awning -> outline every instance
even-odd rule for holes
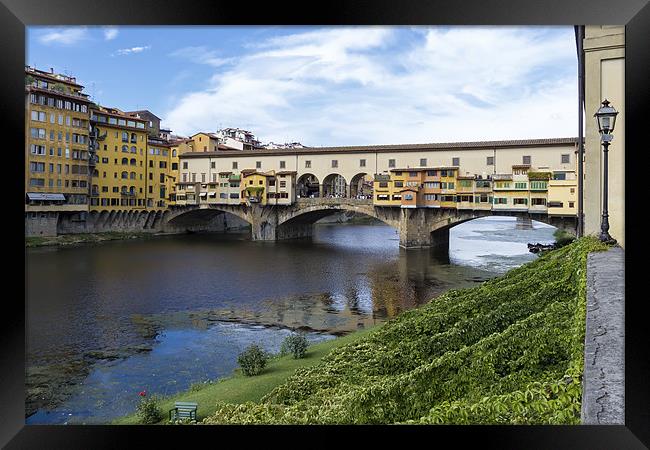
[[[207,192],[202,192],[198,195],[200,195],[200,197],[205,197],[207,196]]]
[[[216,197],[216,192],[210,192],[208,196],[211,197]]]
[[[64,195],[62,194],[38,193],[27,193],[29,200],[54,200],[65,201],[66,199]]]

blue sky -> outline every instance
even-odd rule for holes
[[[163,124],[182,136],[229,126],[250,129],[263,142],[301,142],[309,146],[390,144],[577,136],[577,62],[573,27],[385,27],[175,26],[153,27],[118,26],[114,27],[28,27],[26,63],[39,69],[74,75],[97,103],[126,110],[149,109],[163,119]]]

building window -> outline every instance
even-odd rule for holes
[[[232,169],[237,169],[238,167],[238,163],[236,162],[232,162]]]
[[[366,159],[360,159],[360,167],[366,167]]]
[[[460,166],[460,159],[459,157],[456,157],[452,158],[452,166]]]
[[[420,165],[421,167],[425,167],[427,164],[427,159],[425,158],[421,158],[420,161]]]
[[[257,169],[261,169],[262,165],[261,161],[256,161],[256,167]]]
[[[338,166],[338,160],[332,160],[331,163],[331,167],[333,168],[337,168]]]
[[[561,162],[562,164],[566,164],[570,163],[570,154],[562,154],[561,157]]]
[[[211,164],[211,169],[215,169],[216,167],[216,162],[212,161],[214,162],[209,163]]]
[[[201,182],[204,183],[206,182],[206,179],[205,175],[206,175],[205,173],[201,173]]]
[[[494,156],[488,156],[487,159],[486,165],[491,166],[495,165],[494,164]]]
[[[526,165],[530,165],[531,163],[531,156],[523,156],[522,161],[523,159],[522,163]]]
[[[394,168],[395,166],[395,159],[390,159],[389,158],[388,163],[389,168]]]
[[[286,167],[286,161],[280,161],[280,169],[285,169]]]
[[[569,202],[569,208],[574,208],[574,204],[576,203],[572,202]]]
[[[182,167],[183,169],[187,169],[188,167],[188,162],[183,162]]]
[[[311,162],[310,160],[306,160],[305,163],[305,168],[311,168]]]

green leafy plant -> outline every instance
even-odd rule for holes
[[[305,336],[301,334],[292,334],[284,339],[281,348],[281,353],[286,354],[291,353],[294,359],[299,359],[304,357],[309,343]]]
[[[238,357],[237,361],[240,366],[243,373],[247,376],[255,376],[262,372],[268,361],[268,356],[266,352],[257,345],[253,344],[245,349]]]
[[[558,248],[563,247],[575,241],[576,237],[568,231],[562,229],[558,229],[554,232],[554,236],[556,240],[556,247]]]
[[[159,399],[155,396],[147,397],[146,391],[142,391],[139,395],[141,396],[140,402],[137,406],[137,415],[141,424],[151,424],[158,423],[163,417],[163,412],[159,405]]]

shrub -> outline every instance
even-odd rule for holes
[[[306,350],[309,344],[305,336],[301,334],[292,334],[284,339],[281,348],[281,353],[284,354],[291,353],[295,359],[299,359],[305,357]]]
[[[571,243],[575,240],[575,236],[569,232],[561,229],[557,229],[554,233],[554,236],[556,240],[556,247],[559,248],[567,245]]]
[[[140,393],[141,397],[142,397],[137,407],[137,415],[140,419],[140,423],[145,424],[153,424],[159,422],[163,418],[163,414],[162,410],[158,405],[158,400],[156,396],[149,397]]]
[[[253,344],[249,346],[239,355],[237,360],[245,376],[253,376],[259,374],[267,364],[268,356],[259,346]]]

